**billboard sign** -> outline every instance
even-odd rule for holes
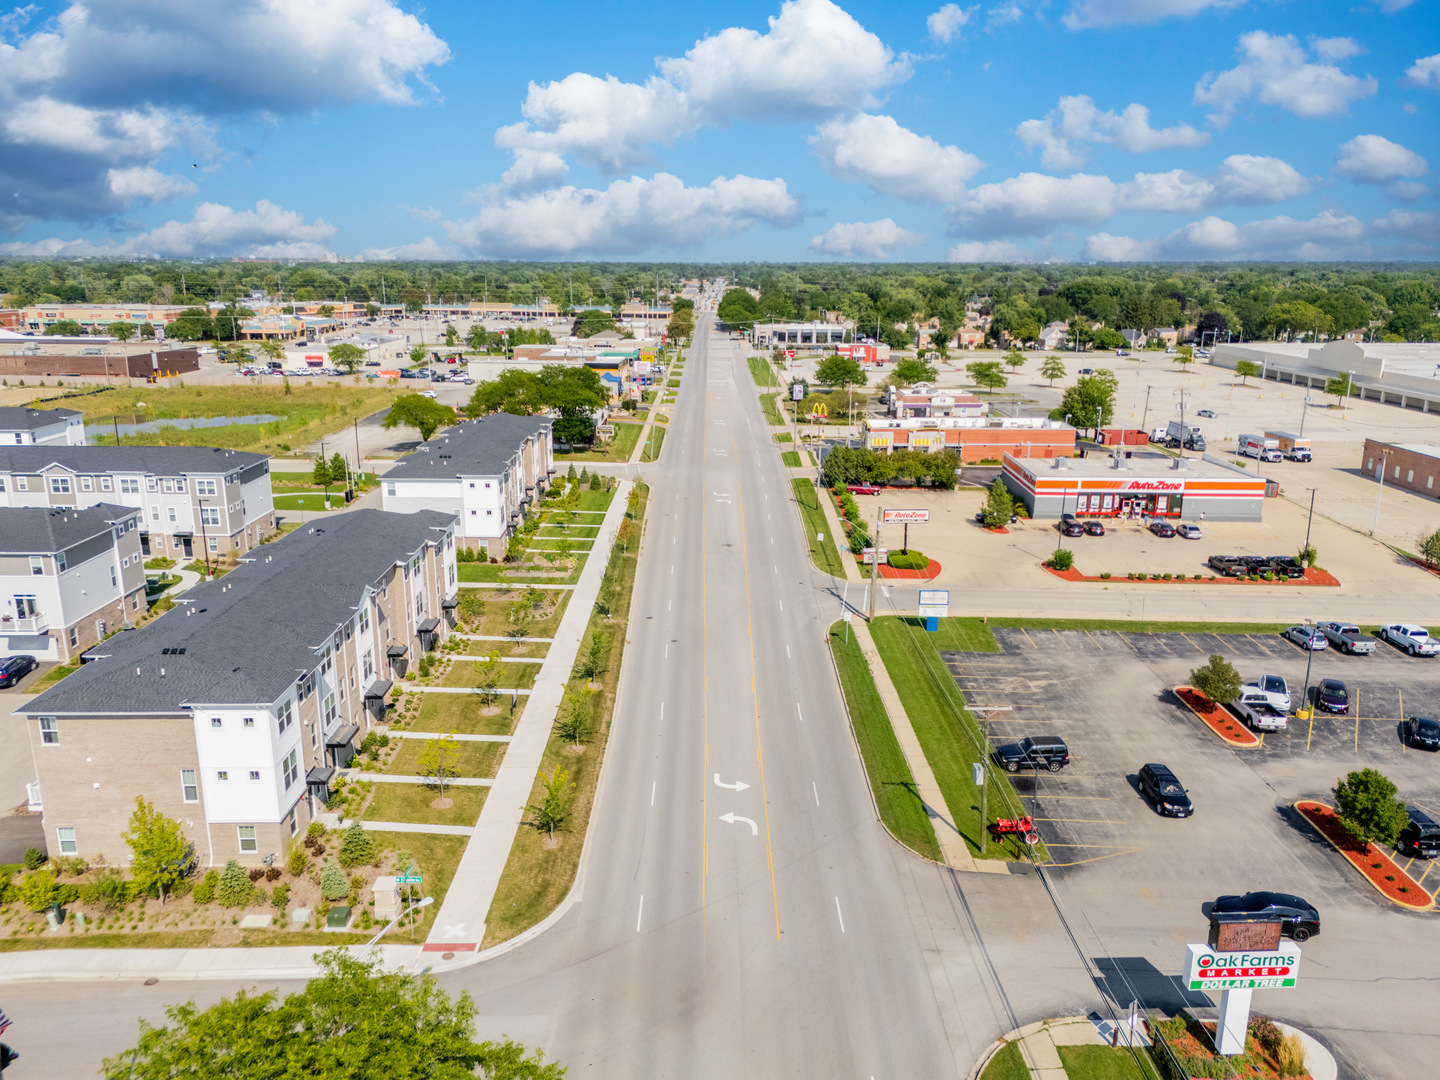
[[[916,524],[929,522],[929,509],[884,509],[883,514],[883,524]]]
[[[1295,986],[1301,957],[1300,946],[1287,942],[1273,949],[1222,951],[1205,944],[1187,944],[1185,982],[1187,989],[1203,991],[1213,990],[1286,988]]]
[[[918,610],[919,617],[924,618],[933,617],[948,618],[948,590],[929,590],[923,589],[919,591]]]
[[[866,547],[862,549],[862,562],[866,564],[874,564],[877,560],[882,562],[888,559],[889,549],[879,549],[878,554],[876,549],[872,547]]]

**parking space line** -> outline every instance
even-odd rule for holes
[[[1139,655],[1139,651],[1130,639],[1129,635],[1122,633],[1116,632],[1116,636],[1132,649],[1132,652],[1137,656]]]
[[[1205,650],[1193,641],[1189,636],[1182,632],[1180,635],[1183,638],[1195,648],[1199,653],[1204,654]]]
[[[1025,629],[1022,626],[1020,629],[1022,634],[1031,647],[1036,649],[1038,652],[1038,647],[1030,637]]]
[[[1064,863],[1051,863],[1047,865],[1058,868],[1076,866],[1092,862],[1115,857],[1144,850],[1143,846],[1111,851],[1106,854]],[[1047,848],[1062,848],[1077,847],[1081,848],[1094,847],[1091,845],[1055,845],[1047,843]]]
[[[1417,880],[1417,884],[1423,884],[1424,879],[1433,868],[1435,864],[1433,860],[1431,860],[1429,865],[1421,876]]]
[[[1084,796],[1043,793],[1034,793],[1028,797],[1037,798],[1064,799],[1088,801],[1111,801],[1111,797]]]
[[[1060,633],[1058,629],[1052,629],[1052,633],[1058,641],[1059,640],[1067,649],[1067,651],[1073,651]]]
[[[1087,823],[1108,824],[1125,825],[1129,822],[1121,820],[1097,819],[1074,819],[1039,817],[1034,817],[1033,820],[1039,822],[1074,823]]]
[[[1160,635],[1155,635],[1152,639],[1155,643],[1160,645],[1168,653],[1174,652],[1163,642]]]
[[[1100,643],[1087,629],[1084,632],[1096,646],[1100,651],[1104,651],[1104,647]]]
[[[1313,736],[1314,714],[1314,710],[1312,707],[1309,711],[1309,728],[1307,734],[1306,750],[1309,751],[1311,744],[1311,740]]]

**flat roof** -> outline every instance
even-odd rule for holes
[[[1115,468],[1115,459],[1108,453],[1081,458],[1024,457],[1009,453],[1005,454],[1006,465],[1012,463],[1041,479],[1062,479],[1068,476],[1090,479],[1117,478],[1141,478],[1183,480],[1187,478],[1264,480],[1262,476],[1237,467],[1207,454],[1200,458],[1186,457],[1184,468],[1175,468],[1176,458],[1154,452],[1135,452],[1131,456],[1119,458],[1120,468]]]
[[[1399,449],[1436,458],[1440,458],[1440,446],[1433,444],[1423,443],[1397,444],[1392,445]]]

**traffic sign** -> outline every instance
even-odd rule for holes
[[[402,875],[396,878],[397,883],[402,884],[418,884],[422,883],[422,876],[417,874],[413,875]]]

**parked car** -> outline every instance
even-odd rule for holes
[[[1282,932],[1297,942],[1303,942],[1320,933],[1320,918],[1317,909],[1298,896],[1270,891],[1255,891],[1240,895],[1218,896],[1211,911],[1223,921],[1229,916],[1245,919],[1272,916],[1282,923]]]
[[[1277,708],[1287,712],[1291,707],[1291,698],[1286,680],[1280,675],[1268,674],[1242,686],[1242,693],[1253,691],[1263,695],[1269,703]]]
[[[1431,859],[1440,855],[1440,823],[1436,823],[1424,810],[1408,805],[1406,809],[1409,820],[1400,833],[1396,846],[1398,852],[1417,857]]]
[[[1207,561],[1207,565],[1212,569],[1217,571],[1221,576],[1234,577],[1245,571],[1243,569],[1244,565],[1238,557],[1223,555],[1211,555]]]
[[[1059,524],[1059,528],[1062,534],[1066,536],[1083,536],[1085,533],[1085,527],[1072,515],[1064,515]]]
[[[848,491],[853,495],[879,495],[882,489],[877,485],[863,483],[848,485]]]
[[[436,391],[431,390],[420,391],[419,396],[420,396],[432,399],[436,399],[438,396]]]
[[[1198,540],[1202,538],[1201,531],[1198,526],[1192,523],[1183,523],[1176,527],[1176,534],[1182,538]]]
[[[1426,628],[1412,624],[1397,623],[1384,625],[1380,631],[1380,637],[1395,646],[1404,650],[1412,656],[1433,656],[1440,653],[1440,643],[1431,638]]]
[[[1303,577],[1305,568],[1299,561],[1290,556],[1273,556],[1268,560],[1277,574],[1292,579],[1298,579]]]
[[[1362,633],[1358,627],[1350,623],[1335,621],[1325,621],[1317,624],[1316,628],[1322,633],[1332,645],[1352,655],[1373,653],[1376,647],[1373,638]]]
[[[1434,751],[1440,751],[1440,722],[1433,718],[1415,716],[1405,721],[1403,727],[1404,740],[1409,746]]]
[[[1059,772],[1070,760],[1067,744],[1058,736],[1035,736],[1025,738],[1018,743],[1006,744],[997,747],[993,755],[995,761],[1008,772],[1015,773],[1022,768],[1047,769],[1052,772]]]
[[[1078,375],[1085,376],[1094,374],[1094,370],[1091,368],[1083,368],[1078,370]]]
[[[1255,555],[1240,556],[1240,561],[1244,565],[1246,574],[1259,575],[1269,572],[1274,573],[1276,569],[1270,557]]]
[[[1105,535],[1105,529],[1103,523],[1095,519],[1089,519],[1084,524],[1085,533],[1089,535],[1100,536]]]
[[[1316,707],[1332,714],[1343,715],[1348,713],[1349,704],[1348,697],[1348,689],[1343,681],[1335,679],[1326,678],[1321,680],[1315,691],[1315,703]]]
[[[7,688],[15,686],[30,672],[38,666],[38,661],[33,655],[16,654],[0,660],[0,688]]]
[[[1297,625],[1286,628],[1282,635],[1301,647],[1314,651],[1322,650],[1328,647],[1328,642],[1324,635],[1312,627]]]
[[[1217,418],[1217,414],[1213,410],[1205,409],[1198,410],[1197,416],[1203,418]]]
[[[1176,536],[1176,529],[1166,521],[1153,521],[1149,527],[1151,532],[1158,537],[1167,538],[1172,538]]]
[[[1242,692],[1241,697],[1231,703],[1230,708],[1244,722],[1253,729],[1263,731],[1283,730],[1288,727],[1288,717],[1285,711],[1277,708],[1263,692],[1247,687]]]
[[[1156,812],[1164,816],[1186,817],[1193,815],[1193,805],[1185,790],[1173,773],[1164,764],[1148,763],[1141,767],[1137,775],[1137,781],[1142,794],[1150,799]]]

